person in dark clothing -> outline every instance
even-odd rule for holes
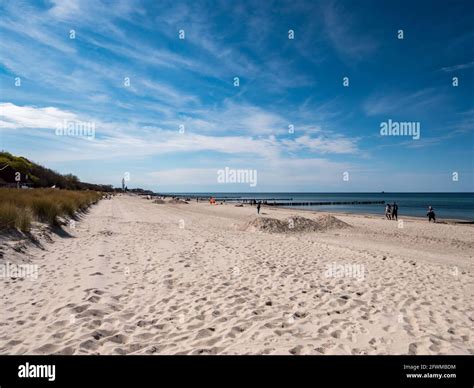
[[[432,206],[429,206],[429,208],[427,213],[428,219],[429,217],[429,221],[430,223],[432,219],[435,224],[436,221],[435,214],[434,210]]]
[[[259,201],[257,205],[257,214],[261,213],[260,212],[261,205],[261,201]]]
[[[392,220],[398,220],[398,206],[396,202],[394,202],[392,206]]]

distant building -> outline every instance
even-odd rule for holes
[[[28,175],[29,174],[24,174],[16,170],[6,163],[5,165],[1,166],[0,164],[0,187],[10,187],[15,188],[28,187],[32,187],[32,182]]]

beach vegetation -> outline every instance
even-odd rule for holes
[[[58,226],[60,223],[60,218],[72,218],[79,212],[84,211],[90,206],[98,201],[102,196],[101,192],[89,190],[70,190],[48,189],[26,189],[0,188],[0,231],[16,229],[25,232],[29,231],[33,221],[44,223],[53,226]]]

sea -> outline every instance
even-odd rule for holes
[[[267,199],[269,203],[326,202],[384,201],[391,204],[396,201],[399,209],[398,214],[399,218],[404,216],[425,217],[429,206],[433,207],[438,220],[445,219],[451,219],[469,221],[474,221],[474,193],[389,193],[385,192],[371,193],[293,193],[289,192],[281,193],[229,193],[209,192],[207,193],[166,193],[170,195],[176,195],[182,197],[193,197],[197,196],[206,198],[213,196],[217,198],[242,199]],[[384,215],[385,204],[345,204],[340,205],[294,206],[289,207],[305,210],[313,210],[360,214],[375,214]]]

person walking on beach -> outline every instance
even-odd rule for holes
[[[396,202],[394,202],[392,206],[392,210],[391,214],[392,216],[392,220],[398,220],[398,206]]]
[[[427,215],[429,219],[429,221],[430,223],[432,219],[435,224],[436,221],[435,214],[434,210],[432,206],[429,206],[428,210]]]
[[[392,219],[391,218],[391,205],[387,203],[385,209],[385,215],[388,220]]]
[[[257,205],[257,214],[261,213],[260,212],[261,205],[261,201],[259,201]]]

